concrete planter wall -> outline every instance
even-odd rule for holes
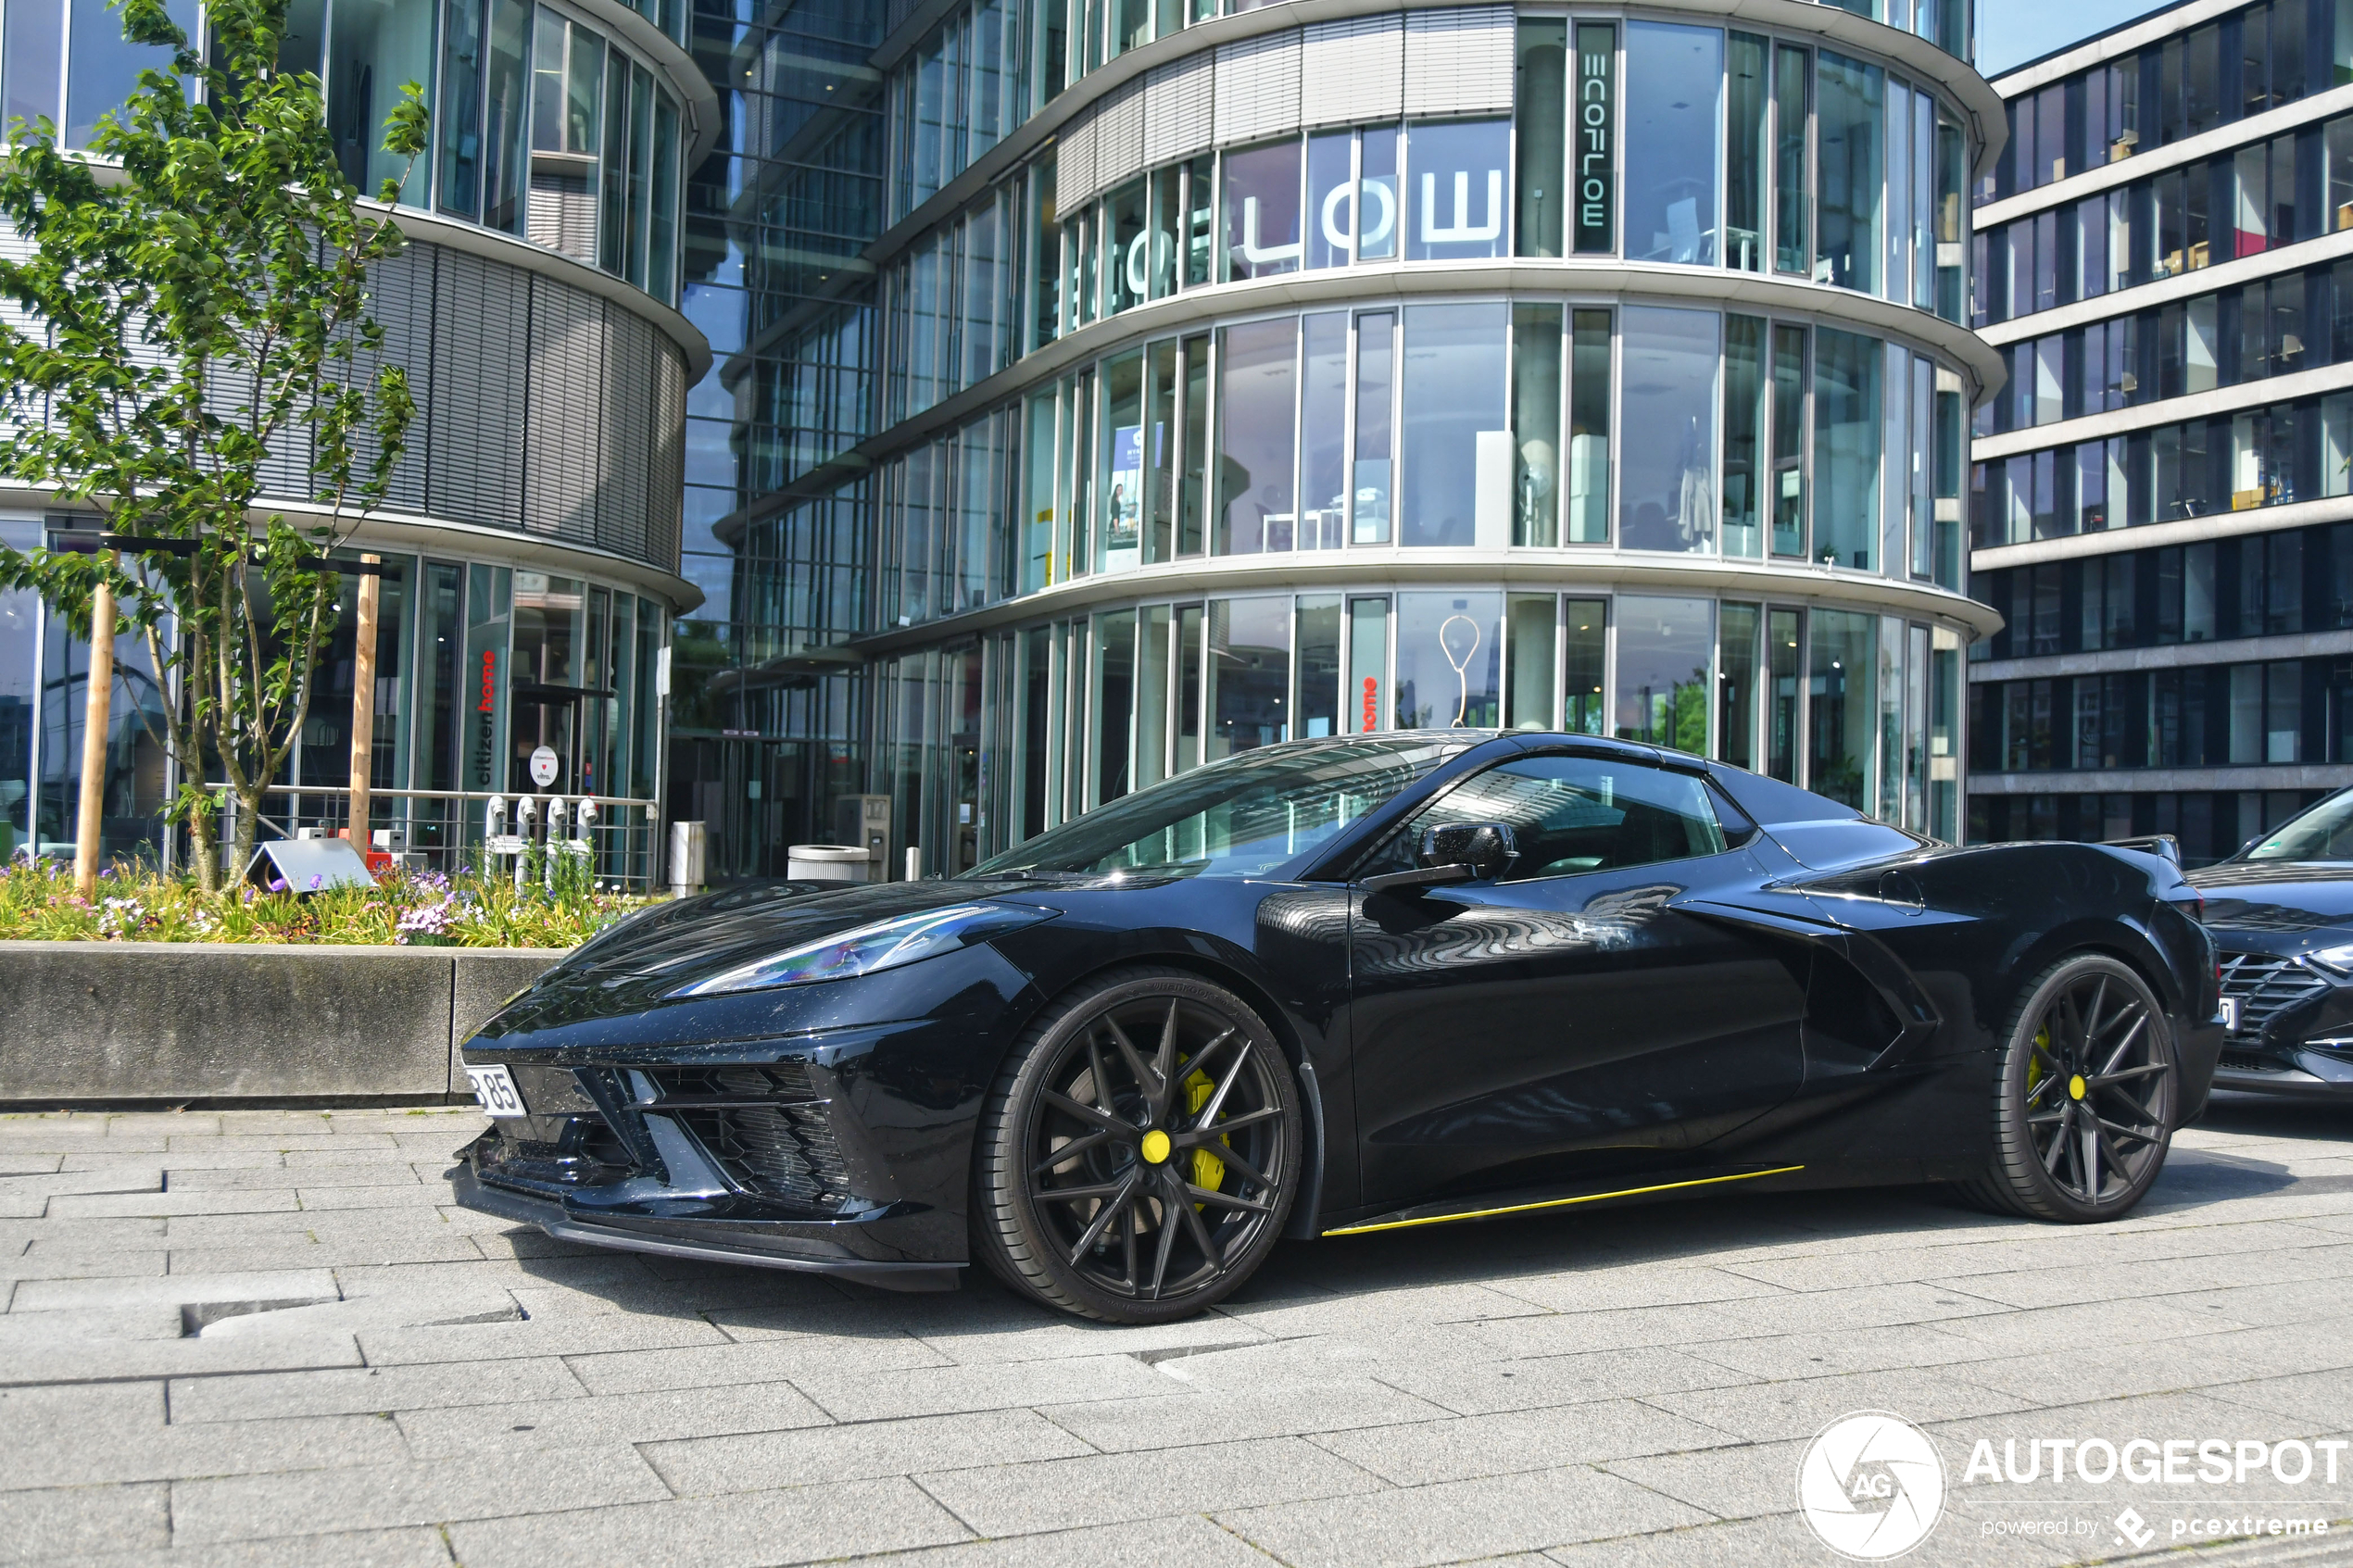
[[[467,1092],[456,1048],[508,998],[561,959],[560,950],[34,941],[0,943],[0,1105],[51,1106],[96,1101],[410,1098],[428,1100]]]

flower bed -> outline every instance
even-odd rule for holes
[[[388,872],[373,886],[296,890],[280,884],[208,897],[191,879],[145,869],[103,872],[94,899],[76,896],[69,868],[20,859],[0,873],[0,939],[569,948],[650,900],[583,884],[547,889],[489,875]]]

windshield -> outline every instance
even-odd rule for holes
[[[976,878],[1014,873],[1095,875],[1129,872],[1157,876],[1250,877],[1263,875],[1330,837],[1473,742],[1458,735],[1451,739],[1408,738],[1297,742],[1258,748],[1161,783],[1047,832],[963,873]]]
[[[2288,822],[2250,849],[2246,858],[2251,861],[2306,861],[2353,860],[2353,790],[2332,797]]]

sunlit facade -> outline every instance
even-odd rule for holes
[[[420,409],[385,506],[359,522],[340,557],[384,558],[374,707],[374,820],[446,859],[482,836],[488,796],[533,792],[604,800],[599,872],[652,879],[664,757],[664,689],[673,617],[699,600],[679,571],[686,389],[711,363],[709,345],[680,312],[682,172],[718,139],[718,100],[685,49],[686,18],[676,0],[635,10],[610,0],[295,0],[280,55],[285,67],[319,73],[345,172],[368,194],[400,171],[381,150],[384,122],[406,81],[421,84],[433,113],[432,144],[401,191],[398,218],[410,244],[371,274],[371,313],[385,330],[384,358],[404,367]],[[31,595],[0,595],[0,852],[70,840],[75,831],[89,650]],[[161,53],[127,44],[105,0],[6,0],[0,26],[0,94],[8,120],[49,119],[79,148]],[[109,855],[173,856],[160,810],[180,785],[147,720],[165,700],[144,648],[121,639],[103,822]],[[296,751],[272,795],[265,834],[342,822],[348,782],[357,577],[345,577],[343,614]],[[35,492],[0,492],[0,541],[94,550],[100,519]],[[304,432],[272,447],[262,503],[301,525],[322,520]],[[557,758],[553,783],[535,784],[525,764],[544,746]]]
[[[1127,0],[1040,12],[996,0],[964,6],[887,58],[887,227],[870,251],[878,279],[875,432],[857,445],[871,516],[863,621],[848,645],[865,660],[869,773],[925,872],[944,872],[1154,780],[1281,738],[1449,725],[1558,727],[1676,746],[1757,768],[1947,839],[1961,833],[1963,650],[1996,620],[1963,595],[1963,488],[1969,409],[2001,382],[2002,364],[1969,332],[1968,190],[2002,142],[1999,101],[1965,61],[1970,19],[1957,5],[1880,12],[1793,6],[1754,31],[1697,11],[1322,5],[1304,21],[1282,5],[1236,11]]]
[[[2263,0],[2257,5],[2175,5],[2020,68],[1997,81],[2012,122],[2008,148],[1978,191],[1973,318],[2011,367],[2007,391],[1978,410],[1971,486],[1973,591],[2002,612],[2006,629],[1972,650],[1969,831],[1973,838],[2101,838],[2173,833],[2193,863],[2226,855],[2348,778],[2353,757],[2353,9],[2334,0]]]

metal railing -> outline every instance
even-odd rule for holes
[[[661,819],[658,802],[635,797],[401,788],[371,788],[371,834],[392,830],[395,848],[420,857],[424,867],[446,874],[494,868],[484,839],[494,833],[523,836],[544,844],[551,834],[591,844],[591,874],[599,883],[637,891],[656,891],[660,874]],[[336,832],[348,828],[348,785],[272,784],[263,794],[286,803],[282,810],[260,812],[257,841],[298,837],[305,829]],[[219,834],[225,841],[238,804],[223,784],[215,786],[227,801]],[[504,821],[492,825],[490,808],[495,801],[505,804]],[[579,807],[593,800],[595,822],[584,825]],[[524,800],[537,803],[528,819],[520,808]],[[560,818],[549,809],[559,799],[565,804]]]

